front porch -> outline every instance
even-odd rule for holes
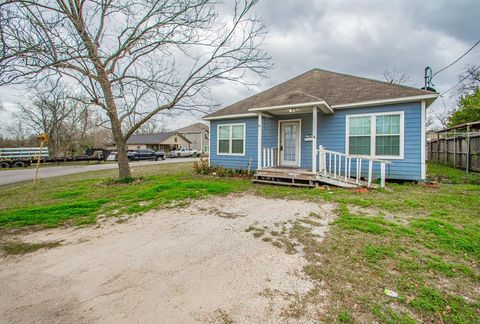
[[[379,178],[380,187],[385,187],[386,165],[391,162],[363,156],[348,155],[341,152],[329,150],[322,145],[322,138],[318,138],[319,131],[318,126],[320,116],[319,112],[330,116],[334,111],[324,102],[318,101],[313,103],[291,106],[280,106],[264,108],[251,108],[258,114],[258,146],[257,171],[253,182],[295,186],[313,187],[321,183],[348,188],[361,187],[359,186],[374,187],[374,177]]]

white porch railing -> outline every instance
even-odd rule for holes
[[[373,169],[374,163],[378,163],[380,166],[380,187],[385,188],[385,168],[386,164],[390,164],[392,162],[361,156],[350,155],[325,149],[323,146],[319,146],[318,152],[319,168],[317,172],[321,175],[328,176],[331,178],[341,180],[348,182],[354,181],[357,184],[359,184],[362,176],[362,165],[364,161],[368,161],[367,187],[371,187],[373,178]],[[353,171],[352,168],[352,163],[353,165]]]
[[[278,166],[278,149],[275,147],[263,147],[262,166],[262,168],[274,167]]]

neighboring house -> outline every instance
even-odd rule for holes
[[[176,132],[180,133],[192,143],[190,147],[199,151],[203,153],[209,153],[209,126],[203,123],[198,122],[198,123],[193,124],[176,130]]]
[[[162,151],[167,152],[180,146],[187,146],[191,145],[191,141],[190,141],[178,132],[163,132],[165,133],[152,134],[132,135],[127,141],[127,146],[128,150],[134,150],[147,148],[152,149],[156,151]],[[116,150],[115,144],[112,144],[107,147],[107,149]]]
[[[317,69],[313,69],[294,78],[204,117],[210,124],[210,164],[230,168],[259,170],[276,168],[304,170],[316,175],[317,179],[323,176],[347,181],[356,176],[379,178],[382,174],[389,179],[422,180],[426,179],[425,148],[425,120],[426,108],[438,97],[437,93],[400,85]]]

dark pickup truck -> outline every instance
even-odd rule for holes
[[[151,149],[138,149],[140,150],[128,152],[127,155],[128,159],[132,161],[135,160],[164,160],[165,158],[165,154],[162,150],[157,152]]]

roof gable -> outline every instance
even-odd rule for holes
[[[241,114],[249,113],[249,108],[257,108],[291,104],[299,104],[309,102],[322,101],[326,101],[330,106],[352,104],[363,102],[420,96],[435,94],[432,92],[396,84],[328,71],[316,68],[266,90],[226,107],[211,114],[205,117],[212,117]]]

